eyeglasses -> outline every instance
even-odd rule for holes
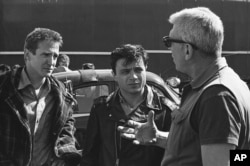
[[[190,44],[193,48],[197,50],[199,48],[197,46],[189,42],[186,42],[182,40],[178,39],[174,39],[168,36],[164,36],[163,39],[163,41],[165,45],[168,49],[170,48],[173,42],[175,43],[179,43]]]

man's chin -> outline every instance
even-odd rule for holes
[[[131,89],[130,92],[133,93],[139,93],[143,90],[140,88],[134,88],[136,89]]]
[[[52,70],[51,72],[45,73],[44,76],[47,77],[51,76],[52,74]]]

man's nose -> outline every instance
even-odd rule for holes
[[[138,77],[135,71],[131,70],[130,74],[131,78],[138,78]]]
[[[49,56],[47,59],[48,64],[51,65],[52,65],[56,64],[56,58],[55,60],[53,56]]]

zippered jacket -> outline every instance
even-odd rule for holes
[[[117,90],[107,97],[101,97],[97,98],[93,105],[87,127],[86,140],[83,150],[83,157],[81,165],[86,166],[155,166],[160,166],[161,161],[163,156],[164,150],[159,147],[153,146],[133,145],[132,140],[128,140],[120,137],[120,133],[117,129],[118,125],[123,125],[129,118],[125,115],[120,103],[119,94],[119,90]],[[155,114],[155,122],[159,130],[164,131],[168,131],[170,127],[171,121],[171,112],[170,108],[166,104],[166,100],[170,101],[164,97],[159,95],[148,86],[146,86],[147,95],[146,99],[138,108],[142,112],[136,116],[136,121],[145,122],[147,121],[147,115],[150,110],[154,110]]]

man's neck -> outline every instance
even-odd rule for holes
[[[40,89],[40,88],[44,83],[46,79],[45,77],[38,77],[36,76],[38,75],[34,74],[26,68],[25,67],[25,71],[32,85],[35,89]]]
[[[219,59],[211,58],[207,58],[209,59],[201,60],[195,63],[195,66],[194,64],[191,70],[192,70],[192,71],[190,75],[192,79],[192,80],[196,80],[199,77],[209,68],[212,63],[216,63],[214,62],[218,60]]]
[[[139,93],[132,93],[134,94],[128,93],[122,93],[122,92],[121,90],[121,94],[126,103],[132,108],[138,105],[138,103],[141,103],[144,99],[144,91],[143,91]]]

